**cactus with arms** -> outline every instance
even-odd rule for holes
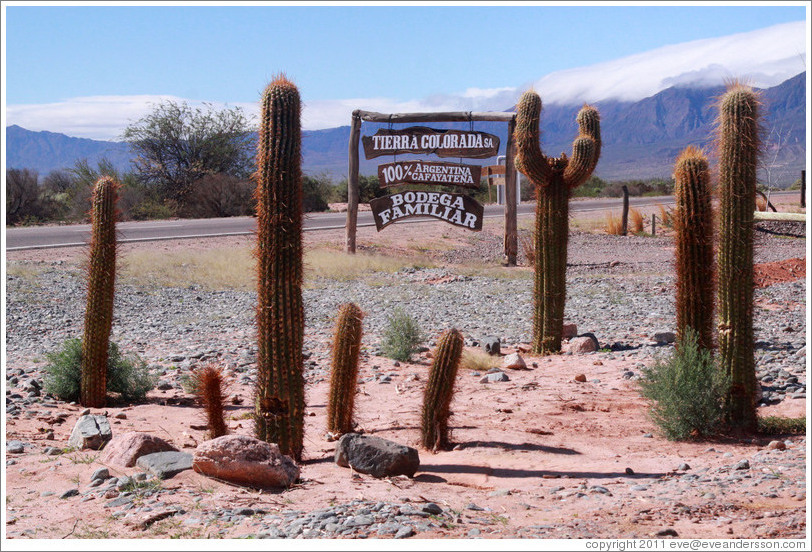
[[[719,279],[718,288],[719,308],[718,325],[719,354],[722,367],[731,379],[726,399],[726,420],[733,430],[753,431],[757,429],[756,400],[755,394],[758,383],[755,372],[753,316],[754,278],[753,224],[755,207],[756,175],[760,145],[760,102],[757,94],[749,87],[734,82],[719,101],[717,144],[719,163],[719,183],[720,215],[718,265]]]
[[[91,237],[88,267],[88,287],[82,346],[80,397],[83,406],[99,408],[105,405],[106,399],[109,340],[112,327],[115,287],[117,242],[116,233],[117,205],[119,184],[112,177],[102,176],[95,184],[91,199]]]
[[[455,380],[463,348],[463,338],[461,333],[454,328],[443,333],[438,342],[423,401],[421,429],[421,442],[424,448],[435,451],[448,447],[448,420],[450,416],[450,404],[453,397]]]
[[[303,364],[304,316],[301,286],[303,277],[302,242],[301,103],[298,88],[284,76],[279,76],[268,85],[262,96],[256,172],[257,230],[256,250],[258,285],[257,325],[258,329],[257,379],[255,398],[255,433],[258,439],[277,443],[283,453],[301,461],[305,404]]]
[[[542,103],[537,93],[531,91],[524,93],[517,105],[517,121],[514,137],[517,149],[516,168],[528,177],[534,185],[536,193],[536,212],[534,245],[535,263],[533,335],[531,351],[536,354],[547,354],[559,352],[561,347],[566,289],[566,270],[570,190],[580,185],[589,178],[598,162],[601,146],[599,112],[593,107],[585,105],[577,115],[579,134],[573,143],[572,155],[569,159],[565,154],[558,158],[549,158],[541,152],[539,127]]]
[[[329,432],[339,435],[351,432],[353,428],[354,401],[357,382],[360,350],[363,327],[362,323],[363,313],[359,307],[351,302],[340,307],[336,325],[333,346],[331,383],[328,404],[328,418],[327,427]]]
[[[700,149],[689,145],[680,155],[675,164],[675,208],[673,217],[675,233],[675,264],[677,275],[676,289],[677,343],[682,342],[688,328],[696,330],[698,347],[709,349],[713,346],[714,285],[713,220],[711,201],[709,168],[707,158]]]

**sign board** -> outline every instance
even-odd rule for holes
[[[378,231],[399,220],[411,217],[427,216],[436,218],[470,230],[478,231],[482,229],[484,210],[483,206],[467,195],[439,192],[418,192],[408,191],[370,200],[370,206]]]
[[[471,165],[443,162],[413,161],[403,161],[378,165],[378,177],[381,187],[385,187],[409,183],[415,184],[438,185],[451,185],[474,189],[480,189],[481,167],[477,165]]]
[[[498,155],[499,139],[496,135],[478,131],[440,130],[424,127],[409,127],[402,129],[380,129],[372,136],[363,136],[362,139],[366,160],[385,155],[408,154],[435,154],[441,157],[488,158]]]

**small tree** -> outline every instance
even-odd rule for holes
[[[38,209],[39,190],[37,172],[26,169],[8,169],[6,173],[6,208],[7,224],[14,224],[22,221],[29,217],[36,216]]]
[[[240,107],[217,109],[205,102],[202,107],[192,107],[185,103],[166,101],[157,105],[151,113],[125,128],[122,136],[136,156],[134,162],[135,170],[144,182],[158,187],[161,197],[182,203],[196,181],[211,173],[221,173],[240,178],[247,178],[253,170],[254,164],[253,156],[255,144],[249,125],[249,120]]]

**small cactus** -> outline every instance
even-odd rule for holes
[[[354,401],[357,382],[359,359],[363,326],[362,322],[364,314],[358,306],[352,303],[347,303],[340,307],[334,335],[332,362],[332,370],[328,408],[327,430],[334,435],[340,435],[351,432],[353,428]]]
[[[119,184],[112,178],[103,175],[95,184],[91,199],[91,236],[88,269],[88,287],[82,346],[80,401],[83,406],[98,408],[105,406],[106,399],[109,340],[112,327],[115,287],[117,242],[116,233],[117,205]]]
[[[207,419],[209,438],[213,439],[228,434],[228,429],[224,417],[224,401],[226,393],[226,385],[222,368],[208,365],[194,372],[193,377],[195,393],[203,404]]]
[[[421,442],[423,447],[429,450],[435,451],[447,448],[449,443],[448,430],[448,420],[450,416],[450,406],[453,395],[456,376],[463,349],[463,336],[458,330],[452,329],[443,333],[438,341],[424,396],[421,420]]]
[[[719,220],[718,285],[718,338],[720,363],[731,381],[726,400],[726,419],[732,430],[757,431],[756,392],[758,384],[755,371],[753,318],[754,278],[753,224],[756,205],[756,174],[760,149],[760,103],[758,95],[750,88],[738,83],[730,85],[720,101],[717,123],[717,150],[719,161],[719,179],[718,190],[720,203]]]
[[[530,91],[522,95],[517,105],[517,121],[514,135],[517,153],[515,160],[517,169],[528,177],[534,185],[536,193],[536,219],[534,238],[534,254],[535,264],[533,332],[531,351],[535,354],[547,354],[559,352],[561,348],[566,290],[566,271],[570,190],[580,185],[589,178],[598,162],[601,146],[599,113],[595,108],[585,105],[577,115],[579,134],[573,143],[572,157],[548,158],[540,150],[540,117],[543,105],[537,93]]]
[[[714,280],[713,223],[708,162],[706,157],[700,149],[689,145],[679,156],[675,165],[675,207],[673,217],[675,236],[677,343],[682,342],[688,328],[692,328],[697,334],[697,344],[700,348],[709,349],[713,347],[714,303]]]
[[[279,76],[267,86],[262,96],[256,173],[257,235],[255,254],[257,260],[258,290],[257,324],[258,328],[257,377],[255,400],[255,434],[259,439],[278,444],[282,453],[300,461],[303,448],[303,435],[305,400],[304,391],[304,313],[301,287],[303,278],[302,241],[301,102],[297,87],[284,76]]]

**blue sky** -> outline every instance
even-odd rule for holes
[[[522,87],[552,73],[606,62],[667,46],[761,29],[772,25],[806,20],[806,2],[768,3],[761,6],[728,4],[682,6],[667,4],[623,6],[609,4],[556,6],[541,3],[429,6],[358,5],[138,6],[51,6],[5,2],[5,101],[9,114],[18,115],[17,106],[63,106],[55,120],[65,115],[65,101],[80,99],[79,113],[100,97],[109,103],[128,98],[122,110],[137,116],[134,102],[167,97],[247,106],[257,101],[260,91],[273,75],[284,71],[299,87],[305,104],[380,98],[406,105],[413,101],[425,106],[448,95],[491,97],[502,89]]]

